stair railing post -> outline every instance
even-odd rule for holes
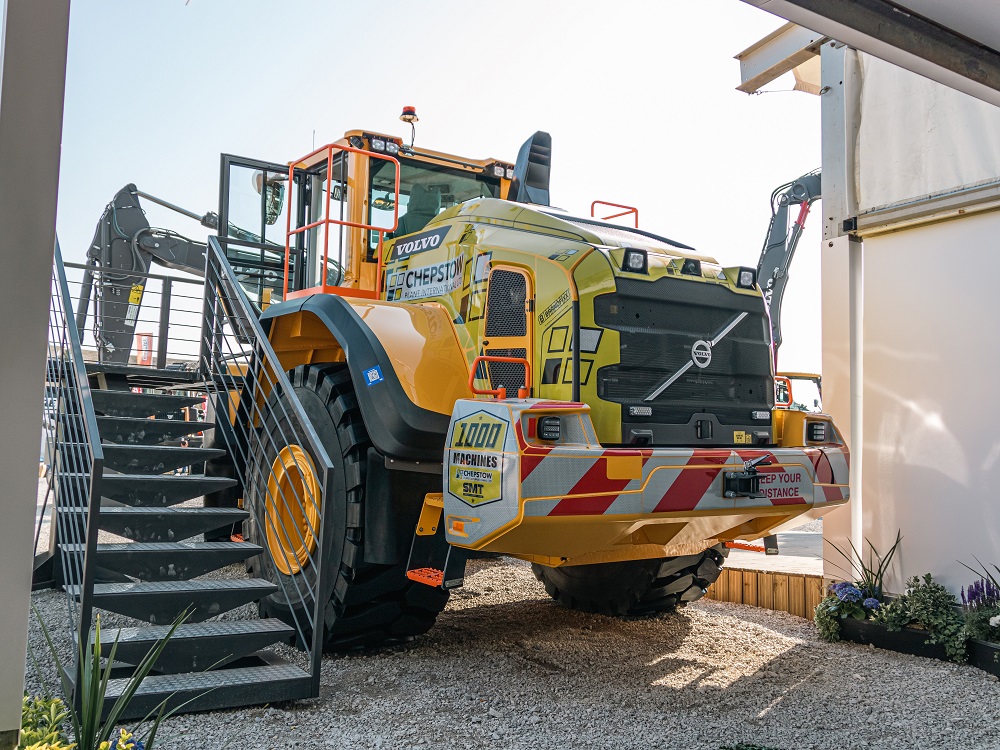
[[[162,285],[160,303],[159,328],[157,342],[157,362],[156,366],[160,369],[166,369],[167,361],[167,349],[169,334],[169,323],[172,283],[171,279],[164,279]]]

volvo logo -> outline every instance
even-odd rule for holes
[[[705,368],[711,363],[712,355],[712,348],[710,342],[703,340],[698,340],[691,346],[691,357],[694,364],[701,369]]]

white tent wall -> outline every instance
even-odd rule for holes
[[[859,208],[862,213],[996,181],[1000,178],[1000,108],[861,52],[860,125],[855,166],[856,186]]]
[[[837,169],[855,177],[840,216],[831,217],[823,246],[824,390],[829,411],[849,430],[852,453],[852,501],[850,509],[832,514],[825,525],[825,574],[832,578],[845,579],[830,542],[842,548],[868,540],[884,552],[899,530],[905,539],[886,588],[901,592],[908,577],[930,572],[956,593],[974,577],[960,563],[1000,563],[1000,401],[995,374],[1000,368],[1000,340],[995,327],[1000,315],[1000,202],[1000,156],[1000,109],[862,53],[860,73],[844,100],[857,102],[856,110],[835,124],[840,139],[829,136],[824,108],[824,175]],[[855,218],[863,244],[836,235],[843,220]]]

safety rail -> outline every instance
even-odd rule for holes
[[[51,576],[54,582],[62,585],[67,595],[69,641],[71,645],[73,686],[80,685],[79,641],[86,642],[91,631],[95,566],[89,563],[96,551],[101,495],[100,488],[104,459],[93,402],[60,249],[57,242],[54,253],[48,332],[48,343],[43,412],[44,461],[47,466],[47,490],[41,507],[36,513],[35,546],[37,550],[48,519],[48,553],[36,556],[36,564],[41,557],[52,565]],[[78,693],[72,699],[79,702]]]
[[[503,356],[485,355],[475,357],[471,367],[468,384],[472,393],[478,395],[493,395],[499,400],[505,400],[507,389],[502,385],[494,389],[479,389],[474,384],[477,379],[488,379],[488,373],[480,375],[480,365],[487,362],[521,364],[524,366],[524,385],[518,388],[518,398],[527,398],[531,387],[531,364],[526,358]]]
[[[65,262],[65,268],[83,272],[68,280],[68,286],[76,311],[76,321],[80,342],[85,351],[95,350],[96,361],[145,366],[161,369],[189,365],[194,368],[199,350],[203,293],[203,281],[138,271],[127,272],[129,279],[142,279],[141,303],[131,320],[127,309],[119,316],[106,311],[98,312],[101,299],[116,286],[114,277],[104,279],[99,266]],[[125,339],[129,346],[118,351],[106,343],[119,334],[129,334]]]
[[[218,238],[210,236],[207,254],[205,302],[200,357],[201,372],[216,412],[216,428],[236,467],[237,477],[244,490],[244,510],[249,512],[247,537],[259,542],[265,550],[261,557],[266,570],[265,578],[275,583],[297,631],[300,644],[308,653],[314,690],[318,696],[324,633],[324,612],[335,581],[324,568],[323,556],[331,528],[332,505],[324,500],[332,496],[334,466],[311,423],[230,264]]]
[[[393,232],[397,229],[399,217],[400,169],[399,161],[392,156],[332,143],[316,149],[300,159],[290,164],[288,173],[289,185],[294,179],[296,169],[301,169],[316,156],[326,152],[326,175],[333,175],[334,152],[344,152],[360,154],[366,157],[392,162],[395,168],[395,180],[393,210],[393,226],[385,227],[330,217],[332,198],[332,181],[328,179],[323,190],[325,197],[323,218],[292,229],[292,210],[287,211],[284,281],[284,298],[288,299],[315,293],[347,293],[354,297],[377,298],[379,289],[370,290],[326,284],[326,275],[329,264],[330,225],[378,232],[376,280],[380,289],[382,282],[383,245],[386,232]],[[323,261],[320,267],[324,276],[317,287],[301,290],[290,290],[289,262],[292,252],[292,240],[294,236],[297,241],[296,253],[300,253],[304,249],[302,242],[306,232],[323,227]],[[337,262],[343,273],[343,248]]]
[[[599,218],[604,221],[629,215],[634,215],[634,226],[637,230],[639,226],[639,218],[638,209],[634,207],[600,200],[594,200],[591,205],[591,218],[597,218],[596,209],[599,204],[607,207],[624,209],[626,210]]]

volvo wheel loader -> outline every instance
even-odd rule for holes
[[[321,556],[333,579],[325,625],[329,649],[369,644],[424,633],[461,580],[469,554],[494,553],[527,560],[551,597],[572,608],[618,615],[668,610],[700,598],[721,572],[727,541],[760,537],[822,515],[848,499],[848,449],[829,415],[776,408],[771,324],[755,267],[727,267],[666,236],[550,206],[551,138],[540,131],[525,143],[514,162],[470,158],[419,148],[391,135],[357,129],[289,165],[223,155],[219,214],[208,215],[290,381],[336,469],[332,502],[335,525]],[[309,511],[248,525],[245,536],[268,550],[253,563],[255,575],[286,585],[316,576],[309,564],[317,542]],[[317,485],[308,446],[288,444],[276,417],[253,426],[265,438],[250,459],[293,488]],[[118,258],[156,261],[160,249],[137,210],[138,224],[122,231],[122,214],[139,207],[131,186],[109,208],[95,238],[95,262],[111,254],[99,235],[122,242]],[[266,614],[289,620],[287,606],[275,596],[261,603]],[[121,272],[115,282],[138,306],[142,292]],[[280,407],[289,394],[259,389],[251,397]],[[197,271],[198,248],[170,251]],[[267,487],[239,487],[231,498],[266,494]],[[126,329],[113,354],[127,358],[131,332]]]

